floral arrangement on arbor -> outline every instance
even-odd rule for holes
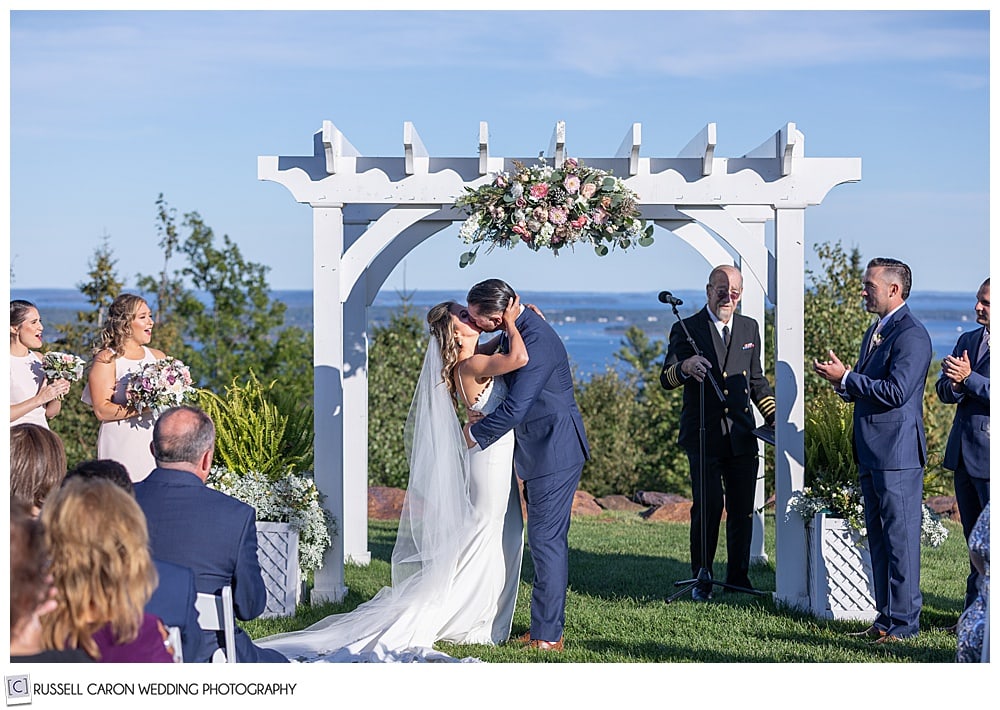
[[[322,498],[310,473],[289,473],[275,481],[258,472],[234,473],[223,467],[216,466],[212,468],[206,483],[211,487],[246,503],[255,509],[258,521],[287,523],[299,533],[298,552],[299,566],[304,574],[321,568],[325,551],[331,546],[337,528],[334,519],[321,505]]]
[[[50,380],[64,379],[71,383],[77,381],[82,377],[86,361],[73,354],[54,351],[45,352],[42,358],[42,366],[46,377]]]
[[[652,225],[647,225],[639,219],[638,196],[610,172],[590,167],[573,158],[568,158],[558,169],[544,163],[528,167],[516,160],[514,173],[505,171],[497,173],[491,182],[476,189],[465,187],[466,193],[455,200],[455,205],[470,214],[461,227],[459,235],[463,242],[476,246],[459,258],[461,268],[472,264],[483,242],[490,244],[488,251],[498,246],[510,249],[520,242],[533,250],[550,249],[557,255],[560,249],[581,242],[590,242],[600,256],[607,255],[610,246],[628,249],[636,243],[644,247],[652,244]]]
[[[196,391],[192,385],[192,377],[189,369],[182,361],[169,356],[163,359],[143,365],[141,369],[131,375],[127,381],[125,394],[127,405],[139,412],[150,408],[156,416],[168,408],[180,405],[187,401],[192,401],[196,396]]]

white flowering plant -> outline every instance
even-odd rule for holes
[[[551,249],[557,256],[560,249],[581,242],[591,243],[599,255],[607,255],[609,247],[627,249],[636,244],[647,246],[653,243],[653,226],[640,220],[637,195],[609,171],[592,168],[573,158],[567,158],[561,167],[553,167],[544,162],[530,167],[514,160],[515,170],[496,173],[492,181],[478,188],[465,187],[465,193],[456,199],[455,204],[469,215],[460,228],[459,238],[475,247],[460,257],[460,268],[473,263],[482,244],[487,243],[489,251],[498,246],[510,249],[520,242],[532,250]]]
[[[157,415],[165,409],[195,400],[197,394],[192,385],[192,377],[189,369],[182,361],[169,356],[163,359],[143,365],[141,369],[131,375],[126,384],[126,404],[139,412],[150,409]]]
[[[234,473],[223,467],[217,466],[212,468],[206,483],[211,487],[246,503],[255,509],[257,521],[287,523],[299,533],[298,552],[299,566],[303,573],[313,572],[321,567],[325,551],[331,546],[333,537],[337,534],[335,520],[322,506],[323,497],[317,489],[311,473],[289,473],[275,481],[258,472]]]
[[[42,368],[47,378],[51,381],[63,379],[71,383],[77,381],[82,377],[85,366],[85,361],[74,354],[55,351],[48,351],[42,357]]]

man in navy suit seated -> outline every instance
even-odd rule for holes
[[[203,634],[198,624],[198,613],[195,605],[196,593],[193,574],[191,569],[153,558],[153,562],[157,570],[158,584],[145,607],[145,612],[157,616],[169,627],[176,627],[180,630],[183,659],[189,663],[202,656]],[[65,480],[75,477],[103,478],[111,481],[134,496],[134,487],[127,470],[123,464],[111,459],[97,459],[83,462],[67,473]]]
[[[933,352],[929,334],[906,305],[912,282],[910,267],[892,258],[877,258],[868,262],[861,291],[867,311],[878,316],[863,336],[858,362],[852,371],[830,350],[826,361],[814,360],[814,371],[832,383],[840,396],[853,404],[853,446],[864,503],[864,513],[870,547],[877,616],[872,626],[851,635],[868,638],[880,644],[918,635],[922,598],[920,587],[920,547],[923,495],[923,472],[926,461],[926,440],[923,421],[923,391]]]
[[[967,541],[980,515],[990,499],[990,350],[989,346],[990,326],[990,281],[988,277],[979,288],[975,310],[977,322],[981,327],[960,336],[952,353],[942,361],[942,373],[936,384],[937,397],[944,403],[957,405],[952,428],[948,439],[943,466],[954,472],[954,487],[964,534]],[[967,580],[964,608],[968,608],[976,598],[978,573],[972,564]]]
[[[218,594],[223,586],[232,586],[235,617],[242,620],[253,620],[265,610],[266,590],[258,562],[255,512],[253,507],[204,485],[212,464],[216,429],[209,416],[195,407],[183,406],[169,409],[158,418],[153,433],[152,450],[157,466],[147,478],[135,485],[136,499],[146,515],[152,551],[155,558],[190,568],[195,576],[195,586],[199,593]],[[286,658],[276,651],[256,647],[244,630],[236,626],[236,652],[238,662],[287,662]],[[208,661],[223,642],[221,632],[205,631],[203,653],[194,661]]]

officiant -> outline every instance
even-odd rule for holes
[[[712,269],[706,289],[707,304],[699,312],[673,325],[659,382],[667,390],[683,387],[683,403],[678,441],[688,456],[692,489],[690,544],[692,574],[696,578],[703,564],[711,572],[716,551],[723,506],[727,515],[727,585],[753,590],[748,574],[758,467],[758,441],[753,432],[756,425],[751,408],[751,399],[769,426],[773,427],[776,405],[773,390],[762,372],[760,328],[754,319],[735,313],[743,292],[743,277],[736,267],[724,265]],[[701,383],[712,377],[722,394],[721,401],[714,388],[704,388],[705,461],[700,461]],[[706,601],[712,598],[712,584],[701,582],[691,589],[694,601]],[[702,551],[701,524],[705,526],[705,547]],[[697,353],[687,338],[685,327],[696,345]]]

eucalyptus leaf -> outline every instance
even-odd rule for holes
[[[637,243],[641,246],[646,247],[650,246],[654,243],[654,239],[648,235],[644,235],[638,239]]]
[[[475,261],[476,256],[475,252],[470,251],[461,255],[459,264],[460,268],[464,268],[471,264]]]
[[[595,247],[595,251],[598,256],[606,256],[609,252],[608,247],[603,244],[599,244]]]

